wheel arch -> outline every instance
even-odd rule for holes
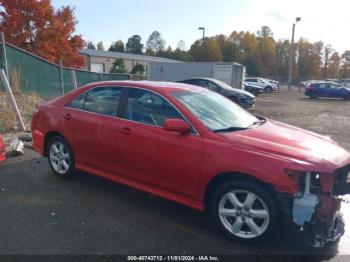
[[[48,154],[48,144],[53,137],[58,136],[62,137],[63,138],[67,141],[67,140],[64,136],[64,135],[57,131],[52,131],[48,132],[45,136],[44,141],[44,147],[43,149],[45,150],[43,151],[44,153],[45,158]]]
[[[219,174],[211,179],[207,185],[205,190],[204,197],[204,201],[203,199],[205,209],[207,209],[209,206],[210,199],[212,195],[219,186],[225,183],[235,181],[244,181],[253,183],[258,185],[262,187],[270,194],[274,197],[278,198],[277,193],[274,188],[270,185],[248,174],[237,172],[225,172],[227,173],[223,173]]]

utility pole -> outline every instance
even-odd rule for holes
[[[289,64],[288,81],[288,91],[290,91],[292,86],[292,74],[295,57],[294,45],[294,41],[295,29],[296,23],[297,23],[302,19],[299,17],[297,17],[295,22],[293,22],[292,31],[292,37],[290,50],[289,55]]]
[[[202,34],[203,32],[202,37],[202,44],[204,44],[205,34],[205,27],[198,27],[198,30],[202,30]]]

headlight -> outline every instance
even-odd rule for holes
[[[308,171],[310,172],[304,171],[292,170],[288,169],[284,169],[284,171],[297,185],[300,193],[305,191],[305,178],[307,173],[310,173],[310,186],[309,191],[312,193],[319,193],[321,189],[320,178],[320,173],[318,172]]]

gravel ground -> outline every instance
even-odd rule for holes
[[[75,181],[66,181],[53,176],[46,159],[26,147],[25,156],[8,159],[0,168],[0,254],[113,254],[164,254],[185,255],[189,254],[246,255],[286,254],[290,256],[276,257],[281,261],[298,261],[296,254],[317,254],[321,255],[311,261],[349,261],[350,249],[350,197],[347,196],[342,206],[342,210],[345,215],[346,233],[338,244],[324,249],[314,249],[302,247],[295,239],[286,238],[282,230],[277,238],[257,246],[242,245],[229,241],[216,231],[206,216],[186,207],[86,174],[80,174]],[[250,111],[263,116],[296,125],[331,137],[350,151],[350,102],[330,99],[311,100],[296,91],[287,92],[283,87],[278,93],[264,94],[258,97],[256,107]]]
[[[17,134],[16,119],[15,114],[11,110],[7,98],[6,93],[0,91],[0,134],[6,134],[7,136],[12,133],[13,134]],[[30,125],[33,112],[36,104],[43,100],[43,98],[35,94],[28,93],[24,94],[15,95],[15,99],[19,110],[22,116],[24,122],[27,129],[30,129]]]

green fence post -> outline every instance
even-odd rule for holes
[[[63,70],[62,59],[60,59],[60,76],[61,92],[63,96],[64,93],[64,87],[63,74]]]
[[[2,48],[3,64],[5,71],[7,79],[9,79],[8,67],[6,51],[6,44],[4,34],[5,33],[1,32],[1,36]]]

